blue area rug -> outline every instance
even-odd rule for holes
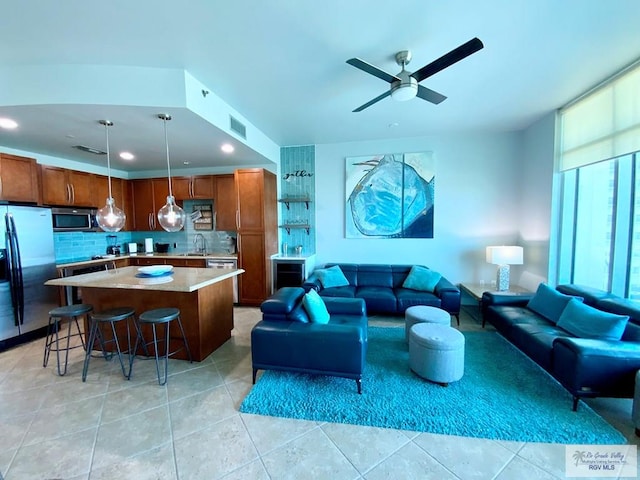
[[[335,377],[268,371],[264,372],[242,403],[240,412],[282,417],[362,425],[481,438],[517,441],[577,444],[627,444],[625,437],[581,401],[577,412],[571,411],[572,397],[564,388],[533,362],[495,332],[465,332],[465,373],[461,380],[444,387],[425,381],[410,371],[403,327],[369,327],[369,341],[366,367],[363,379],[363,394],[358,396],[355,381]]]

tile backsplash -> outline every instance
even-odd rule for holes
[[[170,243],[169,252],[187,252],[196,250],[195,238],[198,233],[203,235],[207,253],[235,253],[236,239],[236,231],[215,231],[215,213],[211,225],[212,229],[202,230],[195,230],[195,225],[189,215],[200,205],[213,205],[213,200],[186,200],[183,205],[187,215],[187,221],[184,229],[178,232],[171,233],[162,231],[141,231],[110,233],[106,232],[64,232],[54,233],[54,243],[56,264],[85,260],[95,255],[104,255],[108,244],[107,235],[116,235],[117,239],[116,244],[121,246],[121,253],[128,253],[127,244],[131,242],[138,244],[138,251],[144,251],[145,238],[152,238],[154,243]],[[198,247],[202,247],[202,240],[198,239]]]

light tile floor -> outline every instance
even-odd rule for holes
[[[492,441],[405,431],[239,414],[238,407],[251,386],[250,329],[261,318],[257,308],[236,308],[234,337],[202,363],[171,360],[169,383],[163,387],[157,386],[153,361],[136,362],[132,381],[123,380],[118,363],[93,359],[86,384],[81,381],[83,353],[81,348],[72,353],[68,374],[62,378],[55,374],[55,358],[46,369],[42,367],[43,339],[0,353],[0,477],[9,480],[57,479],[86,480],[136,479],[186,480],[207,479],[420,479],[564,479],[565,449],[564,445]],[[600,399],[588,402],[633,442],[637,443],[630,417],[631,400]],[[463,313],[461,330],[481,330],[476,316]],[[372,318],[371,324],[401,326],[400,320]]]

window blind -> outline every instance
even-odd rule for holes
[[[559,166],[561,171],[578,168],[586,165],[640,151],[640,63],[617,75],[581,99],[560,110],[560,119]]]

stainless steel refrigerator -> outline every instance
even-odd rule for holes
[[[48,311],[58,306],[58,297],[56,288],[44,285],[44,281],[56,277],[53,230],[52,225],[51,210],[47,208],[7,205],[0,205],[0,221],[5,231],[5,241],[4,248],[0,250],[0,349],[13,345],[37,336],[48,323]]]

